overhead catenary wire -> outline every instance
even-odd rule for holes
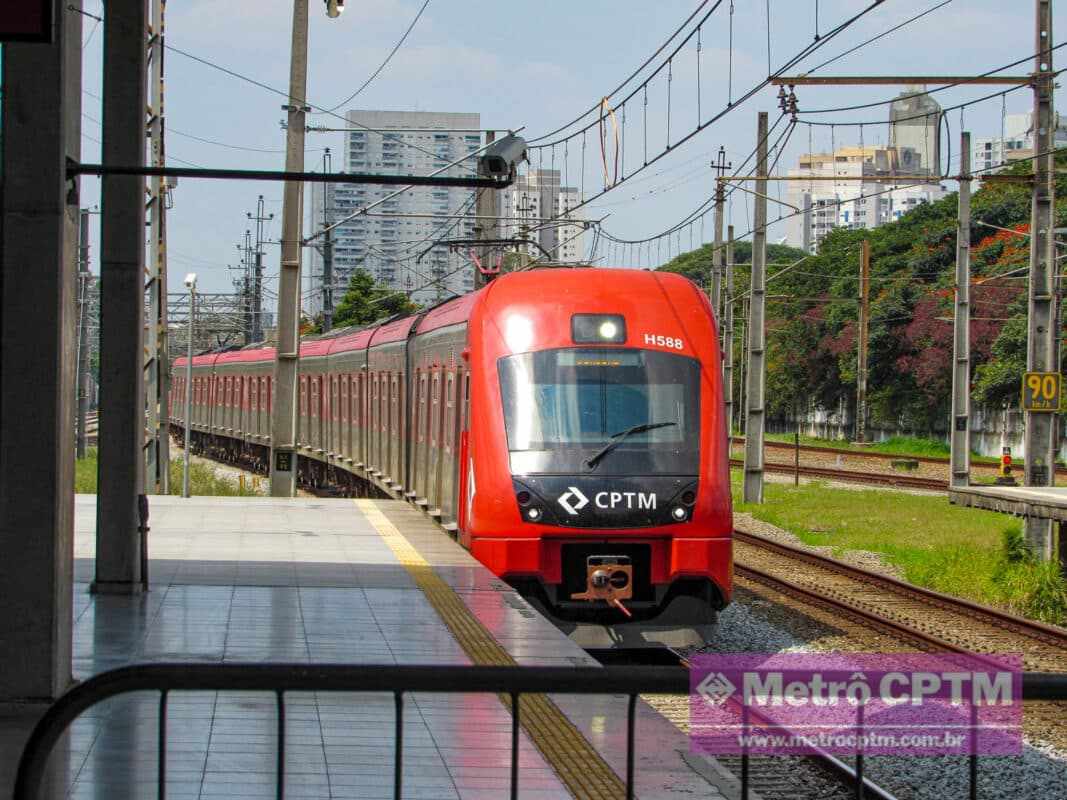
[[[378,76],[385,68],[406,40],[423,14],[431,0],[425,0],[415,16],[399,40],[376,70],[372,73],[357,90],[340,102],[330,108],[318,113],[330,113],[334,112],[354,99],[364,91]]]

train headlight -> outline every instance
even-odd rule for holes
[[[626,343],[626,332],[625,321],[623,315],[607,314],[574,314],[572,318],[572,338],[575,343]]]
[[[531,507],[526,512],[527,518],[531,521],[536,521],[540,519],[542,513],[540,509],[536,507]]]
[[[677,521],[683,521],[687,518],[688,514],[687,510],[684,506],[678,505],[673,508],[671,512],[673,518]]]

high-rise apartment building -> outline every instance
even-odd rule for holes
[[[937,201],[947,193],[940,184],[915,184],[914,180],[894,180],[894,175],[911,176],[930,174],[921,164],[921,155],[911,148],[859,147],[842,147],[831,153],[813,153],[800,156],[798,167],[788,171],[789,176],[819,178],[841,178],[837,180],[790,181],[786,200],[801,210],[787,221],[787,240],[789,244],[814,253],[820,241],[834,228],[871,229],[899,218],[920,203]]]
[[[1031,121],[1032,112],[1006,114],[1003,119],[1002,133],[1000,136],[975,138],[972,142],[972,162],[971,167],[973,171],[995,171],[999,166],[1022,160],[1029,159],[1034,155],[1034,139]],[[1067,146],[1067,123],[1057,113],[1057,123],[1053,137],[1053,146],[1058,148]]]
[[[560,170],[530,169],[527,174],[518,176],[511,186],[496,193],[499,238],[521,238],[536,242],[520,246],[519,251],[548,262],[581,263],[585,256],[583,215],[570,211],[581,202],[579,188],[562,185]],[[561,219],[558,224],[549,220]],[[562,220],[575,220],[571,224]]]
[[[454,187],[415,187],[338,226],[332,233],[334,304],[339,302],[353,270],[363,268],[392,288],[410,293],[413,301],[425,304],[473,289],[473,270],[463,252],[452,253],[445,247],[431,247],[433,242],[443,238],[468,238],[474,236],[474,220],[458,218],[457,214],[474,214],[474,190]],[[426,175],[478,149],[482,143],[479,113],[452,113],[352,110],[346,114],[350,129],[345,135],[344,172],[398,175]],[[375,201],[394,193],[397,187],[347,184],[312,185],[311,218],[305,233],[315,233]],[[311,249],[305,281],[303,307],[306,314],[318,315],[323,307],[323,239],[318,238]],[[477,168],[476,157],[442,174],[453,176],[473,176]]]
[[[925,93],[925,86],[909,86],[891,103],[889,118],[889,147],[899,150],[910,149],[917,153],[919,167],[931,173],[941,174],[940,157],[939,122],[941,107],[929,94]]]

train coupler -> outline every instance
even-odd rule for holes
[[[594,601],[601,600],[618,609],[629,618],[632,614],[621,601],[632,598],[633,567],[629,556],[615,555],[587,556],[587,583],[585,591],[572,594],[570,599]]]

